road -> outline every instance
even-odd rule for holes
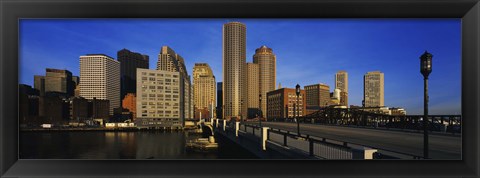
[[[362,128],[358,128],[335,126],[304,124],[300,124],[300,133],[330,139],[359,144],[367,145],[372,147],[390,150],[422,156],[423,154],[423,133],[415,133],[395,131],[381,130]],[[461,159],[461,137],[457,136],[441,135],[433,135],[429,135],[430,158],[434,159],[457,160]],[[296,133],[297,129],[297,123],[275,122],[262,122],[262,126],[290,131]]]

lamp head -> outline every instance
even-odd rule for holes
[[[432,70],[432,57],[434,56],[426,51],[425,52],[420,58],[420,71],[423,75],[427,79]]]

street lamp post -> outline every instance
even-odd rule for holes
[[[263,95],[259,94],[259,104],[258,115],[259,123],[260,127],[262,127],[261,116],[261,106],[262,96]]]
[[[428,102],[429,98],[428,93],[428,77],[432,70],[432,57],[434,56],[426,51],[425,52],[420,58],[420,72],[423,74],[424,78],[424,115],[423,119],[424,139],[424,158],[428,160],[429,154],[428,133]]]
[[[243,121],[243,98],[241,101],[240,115],[240,121]]]
[[[298,112],[299,108],[298,110],[299,107],[298,100],[300,92],[300,86],[298,83],[296,86],[296,95],[297,97],[296,104],[297,108],[296,106],[294,113],[295,116],[295,111],[297,112],[296,116],[297,126],[297,131],[299,137],[300,135],[300,130],[299,119],[298,115],[299,116]]]

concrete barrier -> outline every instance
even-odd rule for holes
[[[235,133],[236,137],[238,137],[238,133],[240,128],[240,122],[235,122]]]
[[[262,150],[266,151],[264,150],[266,150],[266,146],[268,138],[268,131],[269,127],[262,127],[262,135],[261,144]]]
[[[352,152],[353,156],[352,154],[353,159],[374,159],[374,158],[373,154],[377,152],[377,150],[371,148],[365,147],[362,149],[354,149]]]
[[[228,121],[224,120],[223,121],[223,131],[226,131],[226,122]]]

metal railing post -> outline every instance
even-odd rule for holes
[[[312,139],[309,139],[309,154],[310,156],[314,156],[314,144],[312,143],[314,143]]]

